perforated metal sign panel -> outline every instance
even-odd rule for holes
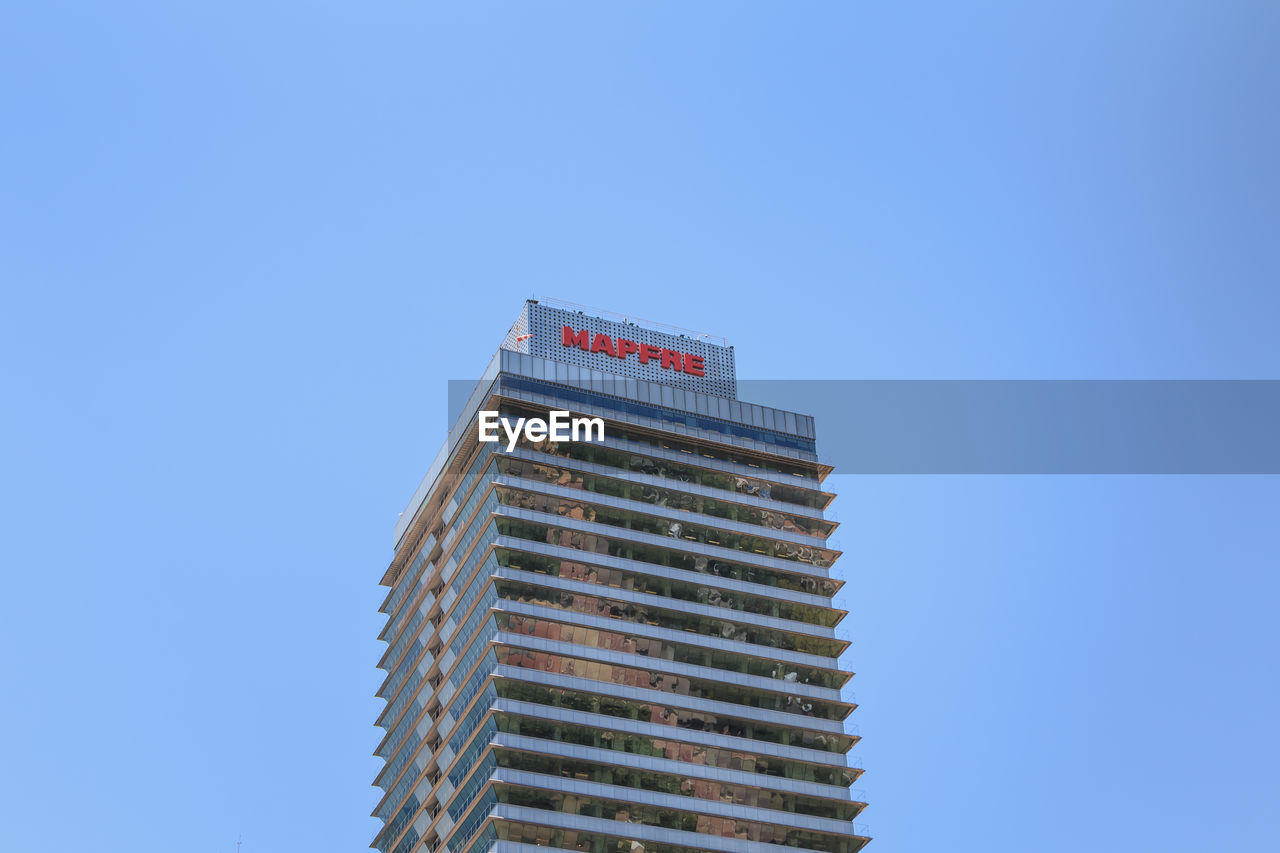
[[[529,301],[517,326],[528,324],[517,333],[530,335],[529,339],[507,348],[616,375],[636,378],[736,400],[736,375],[733,348],[709,343],[694,336],[667,333],[636,324],[611,321],[580,312],[561,309]],[[607,336],[616,353],[619,339],[701,357],[704,376],[698,376],[675,367],[664,367],[660,358],[651,356],[644,364],[635,352],[623,357],[603,351],[591,351],[598,335]],[[574,334],[586,330],[590,341],[586,350],[577,345],[565,345],[563,331],[567,325]]]

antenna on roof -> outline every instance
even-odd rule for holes
[[[644,320],[624,314],[591,307],[552,298],[545,297],[537,301],[545,306],[582,315],[589,314],[611,322],[619,322],[634,328],[645,328],[671,335],[697,336],[711,344],[719,346],[728,346],[728,342],[724,337],[699,332],[695,330],[685,329],[667,324]]]

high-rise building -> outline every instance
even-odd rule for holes
[[[387,586],[382,727],[378,849],[383,852],[521,853],[535,846],[604,853],[793,853],[793,849],[855,853],[870,840],[852,822],[864,807],[848,789],[860,774],[846,755],[856,739],[844,722],[854,706],[842,689],[851,676],[837,661],[848,644],[835,630],[845,613],[831,604],[841,581],[833,577],[825,467],[817,459],[813,418],[738,400],[733,348],[706,335],[530,300],[491,362],[395,529],[395,555],[381,582]],[[552,409],[605,421],[604,440],[555,441],[535,433],[480,442],[479,412],[545,420]]]

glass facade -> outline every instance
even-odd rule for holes
[[[833,496],[823,489],[812,418],[720,396],[734,387],[731,349],[717,383],[664,385],[661,370],[631,361],[625,375],[612,375],[607,355],[576,348],[560,363],[560,339],[512,334],[488,368],[397,528],[395,556],[386,574],[382,699],[378,817],[384,824],[371,845],[382,853],[485,853],[532,845],[598,853],[768,852],[771,847],[855,853],[870,840],[854,821],[865,807],[848,790],[861,773],[847,755],[857,739],[846,719],[855,706],[839,658],[849,644],[835,630],[845,614],[830,602],[842,583],[831,570],[840,553],[826,546],[835,523],[823,516]],[[551,407],[605,419],[605,440],[596,444],[521,440],[512,448],[474,440],[477,410],[497,410],[509,417],[545,416]],[[644,340],[644,328],[592,318],[599,333]],[[538,306],[538,335],[560,335],[549,312]]]

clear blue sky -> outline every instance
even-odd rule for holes
[[[478,372],[526,296],[547,294],[729,335],[745,378],[1277,378],[1280,305],[1280,8],[1270,2],[696,3],[69,3],[0,3],[0,386],[4,594],[0,598],[0,847],[9,850],[230,853],[240,832],[246,853],[360,851],[371,841],[380,588],[395,519],[443,439],[446,380]],[[1276,669],[1280,484],[1266,477],[842,477],[835,480],[849,594],[869,823],[877,852],[1273,850],[1280,750]]]

